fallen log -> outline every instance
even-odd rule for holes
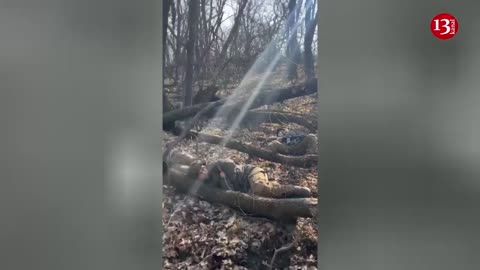
[[[280,163],[297,167],[307,168],[312,167],[317,165],[318,161],[317,155],[291,156],[285,155],[270,151],[266,149],[256,147],[246,144],[234,139],[230,139],[225,145],[225,147],[239,151],[254,156],[270,161]],[[199,142],[204,142],[212,144],[223,144],[224,138],[220,136],[211,135],[194,131],[190,131],[189,135],[194,137]]]
[[[197,187],[192,189],[191,187],[195,186],[195,181],[187,176],[182,171],[170,168],[164,177],[167,184],[174,187],[180,192],[187,193],[209,202],[222,204],[229,207],[233,208],[252,215],[264,217],[276,220],[291,221],[295,220],[299,217],[315,217],[317,210],[317,198],[275,199],[255,196],[245,193],[232,191],[228,191],[210,187],[203,185],[197,185]]]
[[[275,103],[294,98],[311,94],[317,92],[317,80],[315,79],[304,83],[280,89],[261,93],[257,95],[248,109],[257,108],[261,106]],[[203,116],[208,118],[212,118],[221,106],[225,104],[226,99],[207,103],[198,104],[193,106],[164,113],[163,118],[163,125],[164,129],[171,126],[173,122],[190,118],[196,115],[197,113],[202,112]],[[242,109],[247,99],[243,99],[231,105],[225,105],[225,109],[232,114],[234,114]]]
[[[312,132],[316,132],[317,126],[316,121],[309,121],[306,116],[298,115],[290,113],[283,112],[263,111],[248,111],[244,119],[243,118],[242,123],[248,123],[248,125],[257,125],[265,122],[282,124],[287,123],[294,123],[305,127]]]

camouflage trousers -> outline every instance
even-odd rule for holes
[[[311,192],[309,188],[293,185],[284,185],[280,184],[276,181],[269,179],[265,171],[262,168],[256,167],[248,174],[248,179],[250,186],[250,193],[261,197],[278,198],[305,197],[311,197]]]
[[[318,146],[317,140],[317,136],[313,134],[307,134],[303,140],[296,144],[292,145],[287,145],[280,142],[276,140],[270,143],[267,147],[271,151],[286,155],[292,155],[296,156],[308,154],[316,154]]]
[[[311,197],[311,192],[309,188],[293,185],[283,185],[273,180],[269,179],[267,174],[264,169],[251,165],[236,166],[237,170],[235,173],[228,171],[231,167],[227,168],[225,161],[210,163],[208,167],[215,168],[223,167],[221,169],[224,175],[229,175],[228,179],[222,179],[218,172],[215,172],[209,175],[209,179],[214,181],[205,181],[216,188],[229,189],[228,187],[241,186],[246,186],[246,192],[257,196],[272,198]],[[198,162],[193,156],[185,153],[172,153],[170,161],[166,162],[171,166],[186,172],[191,168],[196,166],[194,164]],[[224,181],[231,183],[225,185]],[[240,191],[238,190],[232,189],[235,191]]]

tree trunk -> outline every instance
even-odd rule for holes
[[[317,165],[318,161],[317,155],[294,156],[290,156],[281,154],[264,149],[252,146],[253,145],[244,144],[239,141],[234,139],[230,139],[225,145],[225,147],[236,150],[240,152],[246,153],[252,156],[258,157],[270,161],[280,163],[292,166],[304,168],[309,168]],[[219,136],[211,135],[192,131],[188,132],[195,137],[198,142],[204,142],[212,144],[220,144],[224,142],[224,138]]]
[[[165,65],[165,57],[167,49],[166,47],[167,41],[167,35],[168,19],[170,7],[170,4],[172,0],[164,0],[163,3],[162,9],[163,17],[163,24],[162,35],[163,41],[162,39],[163,53],[163,57],[164,67]]]
[[[314,62],[312,50],[312,44],[315,31],[317,23],[317,15],[314,16],[315,13],[313,5],[312,0],[306,0],[305,4],[307,8],[306,12],[305,27],[306,31],[304,41],[304,66],[307,79],[315,78],[314,66]]]
[[[238,12],[236,16],[235,15],[234,23],[230,32],[225,42],[222,47],[222,49],[218,58],[217,59],[216,67],[218,67],[219,68],[217,72],[221,72],[223,69],[225,65],[225,59],[227,52],[228,49],[230,45],[236,38],[238,34],[242,17],[246,6],[248,2],[248,0],[242,0],[242,2],[240,3]]]
[[[187,52],[187,58],[185,79],[184,90],[184,101],[183,106],[187,107],[192,105],[193,93],[193,83],[194,61],[194,57],[196,38],[198,26],[197,23],[199,15],[199,0],[189,0],[188,23],[188,40],[186,48]]]
[[[287,79],[291,80],[297,77],[297,67],[296,63],[298,52],[298,48],[297,31],[295,26],[296,24],[296,0],[289,0],[288,7],[289,13],[288,17],[287,46]]]
[[[199,77],[203,80],[207,74],[209,57],[208,56],[210,48],[209,47],[209,35],[210,35],[207,22],[207,17],[206,0],[201,0],[201,16],[202,20],[200,24],[202,29],[201,33],[202,35],[202,45],[201,47],[202,53],[199,58],[200,58],[199,62],[201,63],[200,68],[201,68],[198,73],[200,74]]]
[[[316,217],[318,200],[315,198],[276,199],[253,196],[246,193],[231,191],[227,191],[202,185],[198,185],[198,189],[191,187],[196,187],[194,180],[188,177],[181,171],[173,169],[169,169],[164,178],[166,183],[176,188],[178,191],[191,194],[212,203],[217,203],[225,205],[229,207],[241,210],[243,212],[276,220],[289,221],[293,221],[300,217]]]
[[[181,20],[182,22],[181,5],[180,0],[177,0],[176,9],[177,13],[176,20],[177,25],[176,26],[176,39],[175,46],[176,44],[175,51],[174,55],[175,54],[174,58],[176,63],[174,69],[174,82],[178,84],[179,78],[179,67],[181,63],[180,58],[181,60]]]

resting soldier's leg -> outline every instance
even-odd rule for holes
[[[269,144],[268,148],[272,151],[282,154],[289,155],[298,155],[313,154],[317,153],[317,139],[316,135],[312,134],[308,134],[302,141],[296,144],[292,145],[286,145],[281,143],[277,141],[273,141],[273,142]]]
[[[283,144],[278,141],[272,141],[267,147],[269,150],[277,153],[284,154],[288,155],[288,146]]]
[[[252,193],[258,196],[274,198],[297,197],[310,197],[311,193],[309,189],[304,187],[297,186],[291,185],[281,185],[275,181],[269,181],[267,175],[263,169],[257,167],[251,171],[248,177],[250,184],[250,189]]]
[[[313,154],[317,153],[317,139],[316,135],[312,134],[309,134],[304,137],[302,141],[297,144],[289,146],[288,145],[288,150],[287,150],[290,155],[298,155]]]
[[[318,150],[318,140],[316,135],[312,134],[308,134],[305,138],[304,140],[306,145],[306,149],[305,153],[308,154],[316,154]]]

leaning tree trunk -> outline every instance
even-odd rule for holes
[[[184,172],[170,168],[164,177],[165,184],[175,187],[178,191],[191,194],[209,202],[222,204],[242,211],[242,212],[277,220],[292,221],[299,217],[315,217],[317,209],[317,204],[318,200],[315,198],[299,198],[277,199],[254,196],[246,193],[231,191],[227,191],[202,185],[187,176]]]
[[[187,59],[184,89],[184,107],[192,106],[193,92],[193,83],[194,61],[194,55],[196,39],[197,31],[197,23],[199,15],[199,0],[190,0],[189,4],[188,21],[188,40],[186,48],[187,52]]]
[[[226,62],[225,61],[227,51],[230,45],[236,38],[238,34],[241,22],[246,5],[247,7],[248,0],[242,0],[242,1],[239,5],[239,9],[237,15],[235,16],[233,25],[231,30],[225,42],[222,47],[221,51],[217,59],[216,63],[216,67],[218,67],[217,74],[221,72],[225,66]]]

